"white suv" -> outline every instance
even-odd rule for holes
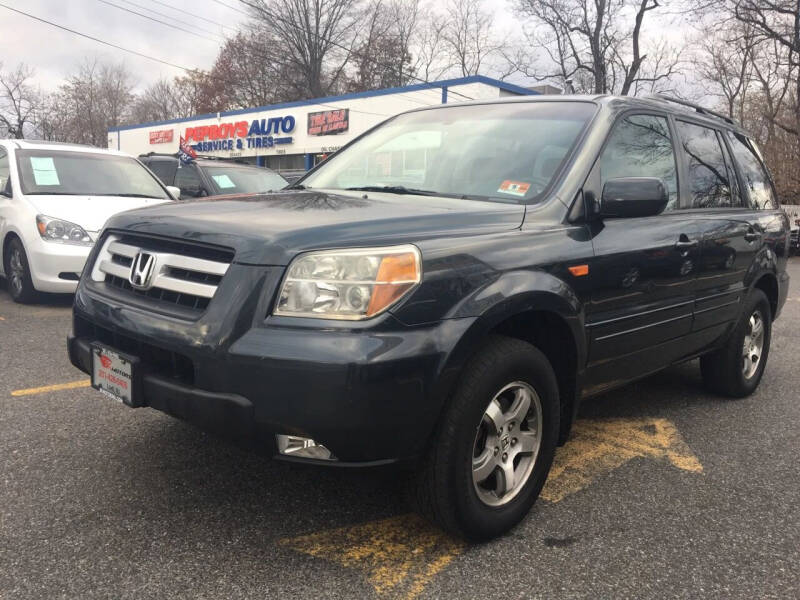
[[[35,299],[37,292],[69,293],[74,292],[88,254],[104,223],[112,215],[125,210],[167,202],[177,198],[177,190],[168,189],[136,159],[124,153],[86,146],[24,140],[1,140],[0,145],[0,273],[6,276],[8,291],[16,302],[29,302]]]

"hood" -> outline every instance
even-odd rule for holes
[[[99,232],[108,219],[115,214],[124,211],[171,202],[170,200],[147,198],[108,196],[76,196],[54,195],[31,195],[26,197],[30,204],[34,206],[39,214],[71,222],[81,226],[88,232]]]
[[[524,205],[455,199],[379,193],[338,193],[310,190],[290,191],[168,204],[117,215],[108,223],[108,227],[171,237],[179,237],[234,248],[237,263],[265,265],[286,265],[298,252],[320,248],[386,245],[419,241],[435,237],[469,235],[520,228],[525,212]]]

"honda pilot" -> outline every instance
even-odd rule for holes
[[[145,208],[111,217],[94,248],[77,290],[69,355],[74,365],[91,376],[94,387],[130,407],[149,407],[202,426],[261,440],[279,458],[323,465],[369,466],[399,463],[412,468],[411,498],[418,510],[448,531],[470,540],[485,540],[509,530],[525,516],[544,486],[557,446],[566,442],[581,400],[681,362],[699,358],[703,380],[712,394],[745,397],[757,388],[767,364],[773,323],[786,299],[789,223],[777,205],[773,183],[755,143],[738,125],[701,108],[663,99],[599,97],[520,98],[426,107],[393,117],[357,138],[288,189],[274,193]]]

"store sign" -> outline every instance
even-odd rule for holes
[[[271,148],[276,145],[292,143],[294,137],[284,135],[292,132],[296,126],[295,118],[290,115],[283,117],[275,117],[260,120],[231,122],[187,128],[184,136],[193,149],[198,152],[206,152],[227,151],[262,148]]]
[[[158,130],[149,132],[149,143],[154,144],[169,143],[173,141],[173,130]]]
[[[333,110],[308,113],[308,120],[307,131],[308,135],[316,136],[337,134],[348,131],[349,125],[349,109],[340,109],[338,110]]]

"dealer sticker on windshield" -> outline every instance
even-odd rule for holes
[[[530,188],[531,184],[526,182],[513,181],[509,180],[504,180],[501,184],[497,192],[523,197],[527,193]]]

